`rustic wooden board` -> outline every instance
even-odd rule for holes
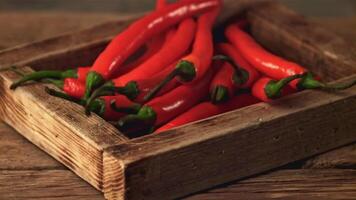
[[[68,170],[40,170],[42,171],[32,170],[12,171],[0,170],[0,199],[8,200],[13,199],[19,200],[22,199],[39,199],[54,200],[58,199],[63,200],[103,200],[104,198],[100,192],[91,188],[88,184],[80,180],[81,179]]]
[[[7,125],[0,123],[0,170],[21,170],[25,169],[29,170],[42,169],[64,169],[65,167],[52,158],[47,156],[46,153],[37,148],[27,140],[20,135],[14,130]]]
[[[161,197],[176,197],[234,179],[242,177],[318,153],[355,140],[350,130],[356,126],[350,119],[356,114],[351,110],[346,110],[346,106],[355,106],[355,89],[339,94],[327,94],[315,92],[307,92],[285,99],[273,106],[262,104],[231,113],[157,137],[151,136],[129,141],[97,117],[87,119],[81,114],[73,116],[72,111],[83,113],[81,108],[47,96],[43,92],[43,86],[28,86],[13,92],[7,90],[10,83],[16,78],[15,74],[6,72],[1,75],[0,86],[6,95],[1,100],[9,106],[0,110],[6,122],[13,126],[33,142],[62,162],[98,189],[102,189],[104,180],[107,197],[118,197],[137,198],[144,196],[148,198]],[[102,36],[97,35],[80,38],[94,30],[83,32],[73,38],[69,35],[62,36],[32,45],[27,45],[3,52],[1,66],[30,64],[36,68],[59,68],[66,66],[83,65],[94,59],[97,54],[105,45],[111,37],[110,26],[116,26],[116,23],[107,23],[108,35]],[[272,127],[281,122],[291,125],[309,125],[304,129],[287,132],[280,127],[276,128],[276,132],[268,136],[262,129]],[[262,164],[247,169],[242,167],[249,167],[248,160],[254,160],[265,154],[254,147],[269,147],[273,145],[277,146],[269,150],[275,157],[256,162]],[[329,77],[328,71],[329,66],[322,68],[320,64],[315,70],[326,77],[336,79],[350,74],[347,63],[333,76]],[[322,126],[325,133],[320,137],[308,134],[316,129],[306,121],[298,121],[303,114],[315,124]],[[305,137],[319,141],[317,148],[309,143],[302,146],[303,152],[298,152],[297,145],[302,145]],[[291,139],[297,141],[296,147],[283,153],[278,147],[285,148]],[[204,128],[209,130],[201,136],[197,135],[196,128]],[[221,126],[234,124],[224,131],[218,130],[217,123]],[[246,160],[236,162],[239,154],[247,156]],[[344,111],[344,115],[340,116],[333,112],[337,110]],[[104,156],[105,166],[103,172],[102,153],[107,150]],[[241,164],[236,166],[225,168],[228,163]],[[250,121],[241,119],[244,114],[250,117]],[[250,17],[254,27],[258,27],[258,23]],[[280,43],[272,43],[271,49],[278,47]],[[317,97],[325,97],[324,101],[316,102]],[[337,128],[342,133],[335,140]],[[246,151],[258,152],[254,155],[247,155]],[[276,15],[286,14],[277,9]],[[254,118],[253,114],[260,115],[264,118]],[[349,126],[341,126],[341,119]],[[44,119],[48,120],[48,124],[42,125]],[[340,120],[334,123],[329,123],[336,118]],[[187,173],[185,177],[181,177],[182,171]],[[256,36],[262,41],[265,36]],[[325,55],[319,52],[322,61]],[[291,42],[293,50],[298,48]],[[328,113],[331,117],[323,121]],[[253,140],[258,137],[266,140]],[[275,40],[267,37],[266,41]],[[317,121],[314,116],[321,116]],[[24,120],[29,123],[21,124]],[[207,164],[212,168],[206,169]],[[31,111],[35,107],[37,112]],[[305,44],[303,40],[298,43]],[[283,34],[278,39],[283,39]],[[272,6],[268,9],[276,9]],[[42,44],[46,51],[42,50]],[[215,178],[209,178],[213,174]]]
[[[356,174],[356,170],[282,170],[246,180],[245,180],[235,184],[222,188],[212,190],[205,193],[199,194],[186,198],[188,200],[224,200],[229,199],[233,200],[242,199],[254,200],[269,199],[276,199],[280,200],[284,199],[293,200],[321,200],[319,199],[328,200],[348,200],[355,199],[356,193],[355,189],[356,185],[355,178]]]

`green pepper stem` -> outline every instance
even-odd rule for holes
[[[298,83],[298,88],[303,90],[306,89],[319,89],[329,91],[333,91],[344,90],[353,87],[355,84],[356,86],[356,80],[352,80],[352,81],[346,83],[332,84],[326,84],[314,79],[314,75],[313,77],[312,73],[307,73]]]
[[[166,78],[164,79],[147,94],[144,98],[144,102],[147,102],[153,99],[168,83],[176,77],[180,77],[178,78],[183,82],[188,82],[192,81],[195,77],[196,76],[196,72],[194,64],[188,61],[184,60],[183,60],[178,63],[176,67],[172,72],[168,74]]]
[[[265,90],[266,94],[268,98],[273,99],[280,97],[282,93],[282,90],[291,82],[297,79],[303,78],[306,75],[301,74],[297,74],[297,75],[290,76],[286,78],[282,79],[278,81],[271,81],[266,85]]]
[[[117,122],[117,126],[121,128],[119,129],[125,129],[130,128],[133,126],[141,125],[148,126],[153,126],[154,123],[157,117],[157,115],[156,113],[151,107],[147,106],[143,106],[139,111],[137,114],[131,114],[124,117]]]
[[[55,85],[57,88],[62,89],[63,89],[64,85],[64,81],[62,80],[49,79],[45,78],[47,79],[42,80],[42,82],[47,83],[49,83]]]
[[[224,86],[219,86],[221,85],[214,87],[210,94],[211,97],[211,101],[213,104],[217,104],[225,102],[229,99],[229,93],[228,89]]]
[[[232,66],[235,72],[235,73],[233,77],[234,84],[237,86],[240,86],[246,83],[249,79],[249,75],[248,71],[247,71],[241,67],[231,58],[225,55],[215,55],[213,58],[213,60],[218,61],[220,60],[229,63],[231,67]]]
[[[126,107],[117,107],[116,102],[116,100],[114,100],[110,102],[110,105],[113,111],[114,110],[116,112],[130,114],[137,114],[141,108],[142,106],[138,104],[133,104],[132,106]]]
[[[84,100],[74,98],[62,92],[60,92],[56,90],[52,89],[48,87],[45,87],[45,89],[46,93],[47,93],[52,96],[66,100],[72,102],[76,103],[83,106],[85,105],[85,101],[82,101]]]
[[[46,87],[45,90],[49,95],[63,99],[77,104],[82,106],[86,106],[86,101],[81,99],[74,98],[62,92],[57,91],[53,89]],[[97,100],[96,100],[89,105],[88,108],[90,111],[95,113],[99,115],[99,116],[103,116],[103,115],[105,111],[105,103],[103,100],[99,99]]]
[[[29,81],[38,81],[46,78],[57,79],[72,78],[76,78],[77,76],[76,70],[58,71],[50,71],[45,70],[43,71],[33,72],[33,73],[23,76],[22,78],[14,83],[10,86],[10,89],[15,89],[21,85],[24,84]]]
[[[88,73],[86,79],[86,88],[84,96],[84,99],[87,100],[91,95],[93,90],[97,88],[103,84],[104,84],[105,80],[103,76],[100,74],[94,71],[92,71]]]
[[[147,95],[143,98],[144,102],[147,102],[153,99],[163,88],[164,87],[172,80],[181,73],[179,68],[175,68],[164,80],[163,79],[160,83],[147,93]]]
[[[124,87],[115,87],[113,82],[108,82],[93,92],[91,96],[87,99],[87,105],[89,105],[96,99],[103,96],[112,96],[116,94],[120,94],[124,95],[128,98],[132,100],[136,98],[139,94],[139,90],[137,85],[136,82],[131,82],[127,83]],[[89,115],[90,115],[90,111],[86,109],[86,114]]]

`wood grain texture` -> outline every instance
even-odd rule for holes
[[[245,180],[225,187],[211,190],[205,193],[199,194],[186,198],[186,200],[235,200],[242,199],[255,200],[259,199],[298,200],[305,199],[312,200],[341,200],[339,199],[348,200],[355,199],[356,193],[356,170],[281,170],[279,171]]]
[[[0,69],[8,67],[12,65],[20,65],[18,66],[30,65],[35,68],[38,67],[46,67],[47,69],[69,67],[80,64],[85,65],[89,64],[96,56],[92,56],[93,53],[97,55],[105,46],[112,37],[124,29],[132,20],[137,18],[137,14],[136,16],[129,16],[121,20],[109,22],[83,30],[72,33],[65,34],[57,37],[46,39],[36,42],[17,46],[0,52]],[[70,60],[70,56],[74,56],[72,52],[76,52],[77,62],[73,57],[71,62],[63,63],[59,63],[55,66],[45,63],[49,60],[53,60],[62,56],[67,56]],[[81,57],[79,52],[83,51],[83,46],[93,46],[94,50],[89,48],[90,56],[84,53]],[[58,64],[67,64],[63,66],[58,66]],[[40,62],[41,66],[37,66]],[[82,59],[86,57],[88,59]]]
[[[127,141],[127,138],[122,135],[113,127],[108,124],[102,119],[96,116],[88,117],[84,115],[84,111],[82,107],[70,103],[50,96],[44,92],[43,85],[35,84],[19,88],[15,91],[9,90],[9,85],[20,77],[13,72],[3,72],[0,76],[0,89],[1,97],[0,114],[4,121],[13,127],[32,142],[61,162],[95,187],[100,190],[102,187],[102,153],[105,148]],[[32,71],[27,68],[26,72]]]
[[[284,6],[280,4],[272,3],[267,3],[262,6],[257,6],[249,10],[248,14],[248,18],[251,24],[251,29],[254,36],[258,41],[270,50],[275,53],[296,62],[300,63],[322,77],[327,80],[335,80],[356,72],[356,48],[349,42],[317,24],[307,20]]]
[[[20,135],[13,129],[3,123],[0,123],[0,170],[17,170],[26,169],[30,170],[41,169],[64,169],[65,167],[49,156],[44,152],[37,148],[22,136]]]
[[[303,165],[303,168],[322,169],[336,168],[345,169],[356,169],[356,144],[354,144],[323,154],[318,156],[310,159],[306,161]]]
[[[91,188],[89,184],[85,183],[81,179],[71,172],[67,170],[22,170],[14,171],[0,170],[0,199],[13,200],[26,200],[30,199],[45,200],[104,200],[104,199],[101,193]]]
[[[306,91],[280,100],[271,105],[263,103],[225,114],[158,135],[153,135],[141,138],[135,139],[111,149],[104,153],[104,190],[108,199],[137,199],[174,198],[230,181],[245,177],[296,161],[355,141],[356,137],[354,133],[356,125],[356,87],[341,93],[334,94],[314,91]],[[356,76],[352,76],[345,81],[353,80]]]

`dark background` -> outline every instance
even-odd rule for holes
[[[0,0],[0,11],[6,10],[11,11],[15,10],[22,11],[58,11],[81,12],[90,12],[121,13],[142,12],[153,8],[154,4],[154,0]],[[311,16],[328,16],[332,17],[339,16],[353,16],[356,12],[356,0],[280,0],[302,13]]]

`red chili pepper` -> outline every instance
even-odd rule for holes
[[[22,78],[14,83],[10,86],[11,89],[15,89],[21,85],[22,85],[29,81],[39,81],[47,78],[52,79],[56,79],[63,80],[67,78],[69,78],[82,79],[83,75],[85,77],[88,72],[90,68],[91,67],[79,67],[76,69],[72,69],[64,71],[52,70],[46,70],[34,72],[30,74],[26,75]]]
[[[179,2],[165,6],[165,8],[155,11],[149,14],[135,22],[123,32],[113,39],[112,41],[103,52],[99,55],[86,79],[86,89],[85,100],[90,96],[92,89],[104,83],[104,81],[112,78],[113,72],[117,71],[120,66],[125,62],[125,60],[150,38],[164,31],[185,19],[210,10],[221,4],[218,0],[187,0],[183,2]]]
[[[249,94],[241,94],[243,95],[236,96],[231,99],[227,102],[222,104],[216,105],[209,102],[204,102],[192,108],[186,112],[176,118],[155,131],[156,133],[160,133],[186,124],[204,119],[220,114],[240,108],[255,104],[259,102],[259,100]]]
[[[252,94],[257,98],[265,102],[269,102],[282,96],[283,96],[287,95],[296,91],[295,89],[288,86],[289,83],[297,79],[299,79],[303,77],[303,75],[295,75],[280,80],[280,81],[273,80],[272,78],[267,77],[263,77],[261,78],[253,85],[252,90]]]
[[[156,10],[159,10],[164,8],[167,4],[166,0],[157,0],[156,3]]]
[[[169,65],[173,62],[182,57],[187,51],[190,47],[193,40],[196,28],[196,24],[193,19],[186,19],[180,24],[177,30],[173,32],[169,32],[169,35],[172,34],[170,37],[168,37],[165,43],[159,52],[158,52],[144,63],[125,75],[120,78],[123,82],[127,82],[131,80],[136,80],[145,78],[153,75],[159,72]]]
[[[122,82],[120,78],[115,79],[109,82],[100,88],[97,89],[87,101],[88,105],[97,98],[101,96],[107,96],[111,95],[118,94],[124,95],[130,99],[136,102],[142,103],[146,102],[144,98],[152,89],[155,86],[163,79],[164,79],[169,72],[173,69],[174,65],[170,65],[170,66],[160,73],[154,76],[144,79],[139,80],[131,81],[126,84]],[[164,89],[157,94],[158,97],[170,91],[175,88],[179,85],[179,81],[173,81],[166,85]]]
[[[240,88],[250,88],[253,84],[256,81],[260,78],[260,74],[241,54],[234,46],[228,43],[221,43],[217,45],[217,47],[218,51],[225,55],[229,57],[243,70],[242,73],[244,73],[245,79],[243,85],[239,86],[235,78],[235,85]]]
[[[282,58],[272,54],[267,51],[260,45],[249,35],[234,25],[230,25],[226,30],[226,36],[234,45],[255,68],[266,75],[276,80],[278,80],[289,77],[289,76],[305,74],[302,79],[297,79],[291,82],[290,86],[296,89],[302,90],[307,89],[339,90],[350,88],[356,84],[356,80],[352,81],[348,83],[335,85],[330,85],[320,82],[317,77],[315,77],[303,67],[295,63],[286,60]]]
[[[120,120],[118,123],[118,127],[121,129],[129,129],[132,125],[136,127],[138,123],[143,126],[156,127],[160,126],[186,111],[198,103],[207,96],[209,88],[209,84],[211,80],[213,74],[211,69],[206,75],[203,79],[195,84],[184,85],[180,86],[168,93],[160,97],[154,99],[142,107],[139,112],[135,115],[128,115]]]
[[[235,75],[235,70],[229,63],[226,62],[219,64],[220,69],[217,72],[212,80],[210,84],[210,96],[211,102],[215,104],[222,103],[227,101],[232,97],[234,96],[236,87],[235,87],[233,79]]]
[[[230,25],[226,30],[226,36],[233,45],[240,51],[246,60],[254,66],[258,70],[268,76],[274,79],[278,80],[294,75],[298,74],[302,74],[306,72],[305,68],[304,68],[297,64],[286,60],[280,57],[276,56],[271,53],[267,51],[261,46],[249,35],[245,32],[240,29],[235,25]],[[291,86],[295,88],[298,81],[291,82]]]
[[[219,7],[210,12],[206,13],[199,17],[197,29],[194,42],[193,47],[192,53],[182,59],[178,63],[176,67],[161,83],[156,86],[146,98],[146,100],[152,99],[159,90],[177,76],[179,81],[184,83],[189,82],[199,81],[206,73],[209,69],[212,59],[214,51],[213,43],[212,28],[216,18],[219,13],[221,5],[219,1]]]
[[[120,95],[115,96],[106,96],[96,100],[89,105],[90,111],[94,112],[105,119],[111,121],[115,121],[119,119],[127,114],[137,113],[141,106],[138,104],[132,102],[124,96]],[[62,89],[64,93],[59,92],[48,88],[45,89],[50,95],[65,99],[72,102],[85,106],[86,102],[80,99],[84,95],[85,89],[85,84],[76,79],[68,78],[63,81],[59,80],[50,80],[50,82],[55,84],[58,88]],[[114,101],[120,103],[120,107],[115,110],[111,109],[111,102]],[[81,93],[82,95],[77,96]]]
[[[141,53],[141,48],[138,53],[144,54],[142,55],[138,55],[138,57],[134,54],[126,61],[125,61],[124,65],[117,70],[118,71],[114,73],[113,78],[117,78],[118,77],[126,74],[130,72],[136,68],[141,65],[157,53],[162,47],[165,40],[164,39],[163,40],[161,35],[155,37],[147,42],[147,43],[143,48],[143,53]],[[85,80],[86,76],[84,79],[84,83],[86,81]]]

